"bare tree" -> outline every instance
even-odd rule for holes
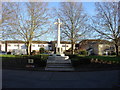
[[[93,30],[94,30],[99,33],[100,36],[102,36],[102,38],[112,40],[115,46],[116,50],[116,54],[118,57],[118,42],[120,34],[120,30],[118,28],[118,3],[116,2],[98,2],[100,3],[95,3],[96,7],[96,16],[94,16],[92,20],[93,22],[92,26],[91,26]]]
[[[12,21],[12,25],[9,25],[10,28],[9,28],[12,32],[16,32],[15,33],[13,36],[15,40],[15,38],[19,39],[23,39],[24,40],[27,47],[27,54],[30,55],[31,49],[30,51],[31,44],[33,39],[37,38],[48,32],[49,28],[50,25],[47,25],[51,23],[48,21],[49,17],[47,5],[48,5],[48,3],[42,2],[27,2],[25,3],[16,3],[15,6],[15,16],[14,14],[15,20],[13,21],[12,19],[11,23]]]
[[[62,23],[63,23],[61,27],[62,29],[62,34],[64,38],[66,37],[67,39],[71,41],[71,47],[72,51],[71,54],[74,54],[75,44],[80,38],[80,37],[84,36],[87,31],[86,26],[87,16],[84,12],[83,8],[82,3],[78,2],[64,2],[60,4],[61,6],[57,12],[58,17],[61,19]]]
[[[14,9],[15,3],[7,3],[3,2],[2,4],[2,8],[1,12],[2,18],[0,20],[0,24],[1,22],[0,26],[1,30],[0,29],[1,37],[0,38],[4,39],[5,38],[9,36],[10,35],[14,34],[15,33],[11,31],[10,28],[11,28],[10,25],[14,24],[10,21],[14,21],[16,19],[15,16],[15,7]]]
[[[118,7],[118,20],[119,18],[118,23],[118,29],[120,33],[120,2],[119,0]],[[119,36],[120,38],[120,35]]]

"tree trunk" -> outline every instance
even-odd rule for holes
[[[71,50],[72,48],[71,52],[72,56],[74,53],[74,48],[75,44],[72,40],[71,43]]]
[[[27,46],[27,55],[30,55],[31,53],[31,43],[29,41],[26,46]]]
[[[6,40],[5,45],[5,52],[7,52],[7,46],[8,44]]]
[[[28,55],[30,55],[30,43],[27,48],[29,49],[27,49],[28,51]]]
[[[119,56],[119,53],[118,46],[119,45],[115,44],[116,54],[116,56]]]

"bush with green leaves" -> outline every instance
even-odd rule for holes
[[[45,53],[45,49],[44,48],[40,48],[39,50],[40,54],[41,54]]]
[[[31,55],[36,55],[36,51],[34,49],[31,53]]]
[[[12,54],[10,58],[10,54],[9,57],[7,55],[3,57],[2,58],[2,67],[5,68],[26,68],[26,65],[29,64],[28,61],[28,59],[33,59],[34,61],[34,63],[32,63],[36,66],[34,67],[45,67],[46,66],[46,62],[49,55],[45,54],[42,54],[38,55],[29,55],[31,56],[27,55],[23,55],[15,56],[14,54],[14,58]]]
[[[70,59],[78,57],[77,56],[77,54],[71,55],[73,54],[68,54],[67,57],[68,55]]]
[[[80,49],[79,54],[83,55],[87,55],[87,51],[83,50],[81,50]]]
[[[108,51],[108,55],[115,55],[117,54],[113,51],[109,52]],[[104,55],[106,55],[105,51],[103,54]]]
[[[47,60],[49,55],[43,54],[39,54],[41,55],[35,55],[27,57],[30,59],[33,59],[34,61],[34,65],[38,67],[45,67],[46,65]]]
[[[79,56],[73,56],[75,57],[71,58],[72,65],[75,67],[79,66],[83,64],[86,65],[86,64],[90,64],[90,59],[88,58],[83,57]]]

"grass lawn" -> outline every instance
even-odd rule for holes
[[[14,55],[0,55],[0,57],[17,57]]]
[[[0,55],[0,57],[6,57],[7,58],[12,57],[10,58],[15,57],[27,57],[31,56],[35,57],[44,56],[50,56],[46,54],[40,54],[38,55]]]

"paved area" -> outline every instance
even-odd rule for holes
[[[3,74],[3,80],[2,82],[3,88],[111,88],[118,83],[119,77],[120,70],[106,71],[89,72],[48,72],[32,71],[15,70],[3,70],[2,76]]]

